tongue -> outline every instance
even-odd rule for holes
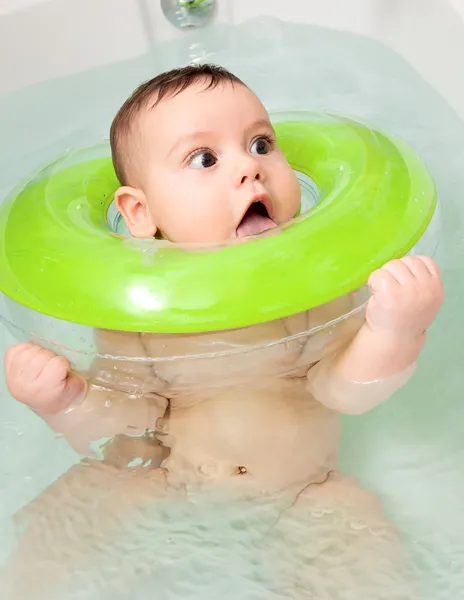
[[[261,215],[255,212],[248,212],[239,225],[236,231],[238,237],[250,236],[259,234],[269,229],[274,228],[277,226],[271,218]]]

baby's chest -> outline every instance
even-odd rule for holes
[[[142,338],[149,354],[157,357],[152,366],[158,378],[169,383],[170,395],[193,393],[203,390],[244,386],[253,387],[257,382],[293,373],[299,365],[299,360],[306,341],[301,338],[293,338],[284,320],[237,330],[171,337],[146,336]]]
[[[349,341],[361,324],[360,316],[344,319],[325,326],[338,312],[321,308],[272,322],[235,330],[176,336],[141,335],[148,355],[156,358],[152,364],[152,369],[158,379],[168,385],[170,397],[187,393],[247,386],[253,388],[264,380],[268,381],[283,377],[305,376],[310,367],[325,356],[334,352]]]

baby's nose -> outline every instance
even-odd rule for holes
[[[247,161],[244,161],[239,172],[238,177],[238,183],[241,185],[255,180],[262,181],[263,175],[258,162],[251,157],[247,157]]]

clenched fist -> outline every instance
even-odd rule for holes
[[[423,334],[431,324],[437,315],[443,301],[443,287],[439,270],[435,262],[430,257],[416,256],[408,256],[398,260],[393,260],[374,272],[369,279],[368,284],[373,294],[368,303],[366,314],[366,323],[373,332],[386,332],[397,333],[403,336],[413,336]]]
[[[6,351],[5,362],[6,384],[12,396],[19,401],[40,412],[53,414],[65,409],[85,396],[86,384],[82,378],[72,373],[69,361],[64,357],[59,356],[52,351],[32,343],[22,343],[13,346]]]

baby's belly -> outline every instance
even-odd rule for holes
[[[340,426],[337,414],[318,403],[311,397],[306,388],[306,378],[276,378],[248,387],[240,386],[218,390],[213,394],[182,399],[181,406],[173,406],[169,418],[158,423],[165,433],[158,436],[161,443],[170,448],[170,454],[163,464],[167,471],[168,482],[173,485],[206,485],[222,481],[226,488],[250,489],[267,493],[296,487],[302,489],[306,484],[325,481],[328,472],[336,468]]]

